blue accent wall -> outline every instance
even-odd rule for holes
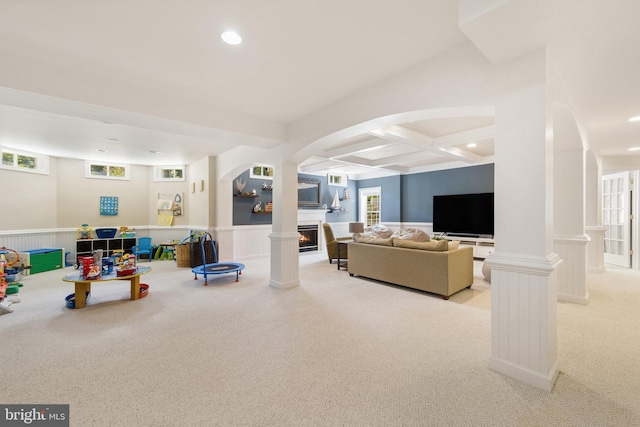
[[[406,175],[401,176],[402,198],[402,222],[433,222],[433,195],[439,195],[481,193],[494,192],[494,164],[476,166]],[[383,211],[383,219],[386,219]],[[383,202],[385,197],[383,192]]]
[[[272,201],[272,191],[262,189],[263,184],[272,185],[273,181],[264,179],[254,179],[250,178],[250,172],[247,170],[235,178],[247,183],[242,191],[251,193],[254,188],[258,196],[257,198],[248,197],[238,197],[235,193],[233,199],[233,225],[245,225],[268,224],[272,224],[272,215],[267,213],[263,214],[254,214],[252,211],[255,204],[261,201],[263,206]],[[233,185],[234,193],[236,192],[235,183],[235,179]]]
[[[487,164],[446,170],[360,180],[348,180],[348,187],[329,186],[327,176],[299,174],[300,178],[321,180],[321,203],[330,206],[337,189],[340,199],[344,197],[345,188],[350,191],[351,201],[340,201],[341,205],[347,212],[326,213],[327,222],[349,222],[356,221],[358,217],[358,190],[364,188],[381,187],[382,195],[382,222],[433,222],[433,196],[438,195],[494,192],[494,164]],[[252,207],[260,200],[263,204],[272,201],[272,192],[262,190],[262,183],[272,184],[272,180],[250,179],[248,170],[238,177],[247,182],[244,191],[250,192],[255,188],[259,198],[233,197],[233,225],[272,224],[271,214],[252,214]]]
[[[401,176],[397,175],[388,177],[367,179],[357,181],[358,190],[365,188],[381,187],[381,199],[382,203],[381,208],[382,222],[401,222],[402,214],[402,209],[401,196],[402,198]]]

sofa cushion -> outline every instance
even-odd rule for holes
[[[426,242],[430,241],[429,235],[425,232],[417,228],[403,228],[393,233],[392,238],[415,241],[416,242]]]
[[[448,250],[452,250],[459,249],[460,241],[449,241],[448,244]]]
[[[425,242],[417,242],[410,240],[401,239],[395,238],[393,241],[393,245],[399,247],[413,249],[417,249],[433,251],[448,251],[448,242],[445,240],[441,240]]]
[[[381,238],[374,235],[370,235],[366,234],[356,233],[355,236],[355,241],[359,243],[375,244],[380,245],[393,246],[392,238]]]

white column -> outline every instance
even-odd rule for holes
[[[591,150],[587,150],[585,158],[586,167],[585,212],[585,228],[586,232],[591,239],[587,246],[587,271],[599,273],[606,271],[604,260],[604,238],[607,228],[602,226],[602,169],[599,157]]]
[[[218,250],[218,259],[220,262],[227,261],[232,261],[234,258],[233,219],[233,205],[232,201],[233,193],[233,181],[224,180],[218,180],[216,185],[215,204],[214,210],[215,212],[215,224],[214,228]]]
[[[544,50],[531,53],[532,63],[530,85],[504,94],[496,103],[495,194],[495,251],[486,261],[491,269],[492,285],[491,353],[489,368],[544,390],[551,390],[558,375],[557,356],[557,323],[556,319],[557,279],[556,269],[562,261],[552,250],[553,181],[550,101],[547,92],[547,64]]]
[[[590,239],[585,233],[585,158],[579,133],[574,120],[568,112],[554,114],[554,154],[553,158],[554,170],[554,215],[553,219],[554,241],[554,251],[559,254],[563,261],[558,271],[558,301],[583,304],[588,304],[589,298],[586,282],[586,246]]]
[[[271,269],[270,286],[281,289],[292,288],[299,285],[299,234],[297,230],[297,165],[284,162],[274,166],[273,195],[272,232],[269,236],[271,240]]]

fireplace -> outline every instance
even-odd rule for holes
[[[298,231],[300,235],[299,240],[299,252],[314,251],[318,251],[318,225],[298,225]]]

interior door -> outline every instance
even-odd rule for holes
[[[604,242],[604,259],[605,263],[629,268],[631,259],[630,230],[630,209],[629,172],[625,172],[603,176],[603,226],[606,227]]]

